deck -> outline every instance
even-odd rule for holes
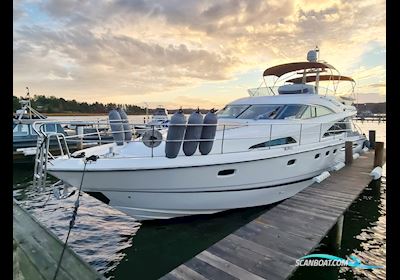
[[[332,172],[330,177],[319,184],[315,183],[301,192],[277,205],[249,223],[234,232],[161,278],[165,280],[188,279],[197,279],[201,280],[210,279],[288,279],[296,269],[295,263],[297,259],[310,253],[322,240],[369,183],[372,179],[369,174],[373,168],[374,150],[362,155],[350,165],[336,172]]]
[[[43,226],[25,210],[14,201],[13,204],[13,247],[14,279],[35,279],[39,280],[54,279],[56,269],[63,247],[63,242]],[[72,280],[76,279],[89,280],[106,279],[96,271],[67,246],[57,276],[56,280]]]

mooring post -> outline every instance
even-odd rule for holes
[[[374,130],[369,130],[369,136],[370,148],[372,149],[376,148],[375,147],[376,131]]]
[[[335,245],[338,250],[341,248],[341,244],[343,231],[344,217],[342,214],[338,219],[336,224],[335,227]]]
[[[76,146],[77,150],[82,150],[83,148],[83,138],[84,130],[82,126],[78,126],[76,127],[76,131],[78,138],[78,142],[77,140]]]
[[[378,166],[382,167],[383,163],[384,144],[383,142],[382,142],[376,142],[375,145],[374,163],[374,168]]]
[[[346,141],[345,144],[345,164],[348,165],[352,163],[353,159],[353,142],[351,141]]]

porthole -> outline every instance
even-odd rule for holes
[[[337,149],[334,149],[333,152],[334,155],[337,151]]]
[[[292,159],[288,161],[287,163],[288,167],[289,165],[293,165],[296,161],[296,159]]]
[[[229,169],[225,170],[222,170],[218,172],[218,176],[225,176],[234,174],[235,170],[236,169]]]
[[[328,156],[330,152],[331,151],[326,151],[325,155]]]
[[[315,159],[319,158],[320,156],[319,152],[318,154],[315,155]]]

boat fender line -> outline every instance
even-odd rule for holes
[[[186,128],[186,118],[184,114],[182,109],[181,109],[175,113],[174,114],[171,118],[169,125],[166,142],[165,149],[165,153],[167,158],[176,158],[180,150],[184,136],[184,135]]]
[[[319,175],[313,178],[313,181],[319,183],[320,183],[331,175],[330,174],[328,171],[325,171],[323,172]]]
[[[341,169],[345,166],[345,163],[343,162],[339,162],[335,164],[331,169],[333,171],[337,171]]]
[[[53,280],[55,280],[59,271],[64,254],[67,245],[71,230],[75,224],[75,222],[79,206],[79,201],[82,189],[87,163],[93,161],[97,161],[98,157],[97,155],[93,155],[84,159],[84,164],[80,185],[78,190],[78,194],[76,200],[74,204],[74,208],[71,219],[69,225],[69,227],[66,239],[64,243],[62,251],[57,265],[55,273],[53,277]]]
[[[112,133],[114,140],[117,144],[119,146],[123,145],[125,139],[124,138],[125,135],[123,131],[123,125],[120,114],[119,114],[117,110],[114,109],[109,112],[109,121]]]
[[[186,156],[190,156],[194,154],[196,151],[199,144],[199,140],[201,136],[202,131],[203,117],[198,108],[197,111],[193,112],[189,117],[188,121],[188,125],[186,129],[183,146],[183,150]]]
[[[353,153],[353,158],[354,160],[359,158],[360,156],[360,154],[359,153],[355,153],[354,155]]]
[[[131,141],[132,137],[132,131],[130,127],[128,117],[126,113],[123,108],[117,108],[117,110],[120,116],[121,117],[124,134],[125,141]]]
[[[370,172],[370,176],[372,176],[374,180],[376,180],[380,178],[381,178],[382,174],[382,167],[378,166],[376,167]]]
[[[217,127],[217,117],[214,109],[212,109],[208,112],[204,118],[201,136],[201,140],[202,140],[199,145],[199,150],[202,155],[207,155],[211,150],[213,145]]]

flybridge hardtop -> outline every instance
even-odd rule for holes
[[[271,204],[290,197],[313,183],[315,178],[344,161],[344,141],[352,141],[355,153],[362,151],[366,144],[366,139],[353,123],[351,119],[357,112],[347,101],[334,95],[320,94],[319,81],[348,80],[339,74],[319,75],[325,71],[334,71],[333,65],[317,61],[317,50],[308,52],[308,62],[291,63],[269,68],[263,73],[287,80],[275,90],[267,86],[249,91],[250,96],[231,102],[216,113],[212,110],[203,116],[197,109],[188,117],[181,111],[174,113],[165,128],[150,124],[139,138],[131,138],[133,125],[123,112],[110,112],[110,123],[115,142],[82,150],[73,154],[67,153],[50,160],[51,164],[37,164],[37,184],[47,181],[39,175],[45,173],[40,168],[45,166],[50,174],[75,187],[80,187],[87,192],[101,193],[112,206],[138,219],[162,219],[199,214],[210,214],[230,209]],[[287,77],[288,71],[300,71],[293,76]],[[43,162],[38,155],[37,162]]]
[[[325,95],[332,93],[335,95],[337,94],[339,82],[346,81],[351,83],[351,89],[343,95],[343,93],[339,94],[338,97],[344,96],[343,100],[355,100],[354,92],[355,82],[351,77],[341,75],[339,71],[332,65],[324,61],[318,60],[319,49],[317,48],[308,52],[307,57],[307,61],[287,63],[267,68],[263,73],[263,81],[265,84],[265,88],[248,89],[250,96],[285,94],[301,94],[305,93],[314,94],[319,94],[324,93],[323,88],[325,91]],[[322,82],[327,82],[332,87],[320,88],[319,83]],[[309,83],[315,83],[314,85],[310,85]]]
[[[311,61],[307,61],[309,62],[297,62],[278,65],[267,69],[264,71],[263,76],[270,76],[270,75],[279,77],[283,76],[283,75],[294,71],[312,69],[322,69],[319,71],[325,71],[325,69],[328,69],[335,70],[335,68],[327,63]]]

